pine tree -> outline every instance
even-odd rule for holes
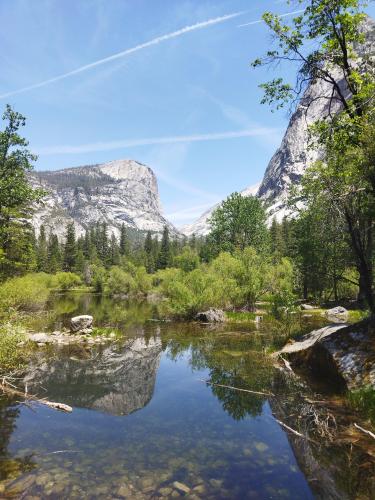
[[[160,249],[157,262],[157,268],[160,269],[164,269],[168,267],[171,261],[171,251],[170,244],[169,231],[167,226],[165,226],[163,232]]]
[[[129,254],[129,243],[125,224],[124,223],[121,225],[120,236],[120,256],[124,256]]]
[[[151,233],[152,232],[148,231],[146,236],[144,245],[145,259],[145,266],[148,273],[153,273],[155,270],[155,259],[153,253],[153,248],[154,246]]]
[[[57,235],[51,233],[49,237],[48,246],[48,271],[51,273],[55,273],[61,270],[62,264],[62,259],[60,247]]]
[[[44,225],[41,225],[37,245],[37,270],[40,272],[48,272],[48,254],[46,234]]]
[[[120,259],[120,252],[118,243],[116,238],[114,234],[112,232],[110,243],[110,265],[115,266],[119,265]]]
[[[76,257],[76,240],[74,223],[68,223],[66,231],[66,236],[64,248],[64,256],[63,267],[65,271],[73,271],[75,267]]]

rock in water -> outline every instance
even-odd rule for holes
[[[374,340],[375,328],[368,320],[353,325],[347,326],[340,325],[330,326],[312,332],[306,335],[299,341],[285,346],[279,354],[287,358],[295,369],[307,370],[320,379],[324,378],[328,383],[335,382],[340,382],[350,389],[358,388],[365,385],[369,385],[375,388],[375,345]]]
[[[210,323],[221,323],[226,321],[225,313],[222,311],[223,310],[210,308],[210,309],[204,312],[199,312],[196,316],[196,320],[201,322]]]
[[[348,319],[348,312],[345,308],[341,306],[337,306],[337,307],[330,309],[325,312],[325,315],[329,321],[342,323],[347,321]]]
[[[93,317],[89,315],[82,315],[71,318],[70,325],[71,332],[75,333],[84,331],[91,330],[91,329],[93,322]]]
[[[316,308],[312,305],[308,304],[301,304],[301,309],[304,310],[312,310]]]

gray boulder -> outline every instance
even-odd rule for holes
[[[93,322],[93,317],[89,315],[82,315],[71,318],[70,325],[70,329],[72,333],[76,333],[81,332],[84,330],[91,329]]]
[[[330,309],[325,312],[325,317],[326,315],[327,319],[333,322],[340,323],[346,322],[348,319],[348,312],[345,308],[341,306],[337,306],[337,307]]]
[[[28,337],[29,340],[33,342],[40,343],[49,343],[53,342],[53,340],[48,334],[41,332],[43,333],[38,333],[30,334]]]
[[[309,304],[301,304],[301,309],[304,310],[311,310],[315,309],[315,307]]]
[[[219,309],[210,308],[210,309],[204,312],[200,312],[197,314],[195,319],[198,321],[206,323],[222,323],[226,321],[226,319],[224,311]]]
[[[293,368],[302,371],[307,371],[319,378],[330,382],[339,381],[350,389],[358,388],[365,385],[369,385],[375,388],[375,354],[374,333],[375,328],[367,320],[350,326],[340,325],[332,325],[312,332],[304,336],[300,341],[288,344],[278,354],[289,360]]]

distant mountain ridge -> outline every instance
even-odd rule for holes
[[[156,233],[161,233],[165,225],[169,228],[172,235],[178,235],[177,229],[163,216],[159,197],[157,181],[155,174],[149,167],[133,160],[116,160],[106,163],[65,169],[54,171],[35,171],[30,174],[30,181],[33,186],[42,188],[48,193],[35,208],[32,221],[37,233],[42,225],[62,238],[65,233],[67,223],[74,223],[78,235],[83,234],[87,228],[98,221],[107,223],[109,232],[118,236],[122,222],[131,229]]]

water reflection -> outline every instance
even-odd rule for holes
[[[152,398],[157,371],[159,366],[162,347],[160,338],[156,336],[147,340],[142,337],[129,339],[124,342],[111,344],[103,348],[87,351],[81,347],[65,347],[48,354],[38,354],[34,357],[27,370],[24,381],[31,393],[38,394],[46,393],[50,399],[66,403],[74,407],[95,409],[115,415],[127,415],[146,406]]]
[[[255,498],[353,498],[360,486],[362,498],[367,498],[371,487],[371,478],[364,479],[359,467],[353,470],[355,451],[349,457],[350,446],[337,446],[325,441],[314,444],[289,436],[272,415],[297,428],[302,394],[307,389],[295,381],[283,379],[263,351],[273,343],[273,337],[263,326],[257,331],[249,326],[224,325],[212,330],[198,325],[146,323],[143,319],[155,317],[153,306],[112,302],[96,296],[73,296],[58,299],[48,330],[77,313],[92,313],[100,326],[115,323],[122,334],[110,344],[92,349],[68,346],[37,350],[24,376],[29,392],[74,406],[73,414],[68,415],[54,412],[48,408],[37,407],[35,413],[11,400],[0,399],[0,498],[5,487],[7,495],[43,498],[172,498],[186,495],[174,485],[182,482],[189,498],[234,499]],[[275,399],[204,384],[199,380],[258,391],[275,393]]]

